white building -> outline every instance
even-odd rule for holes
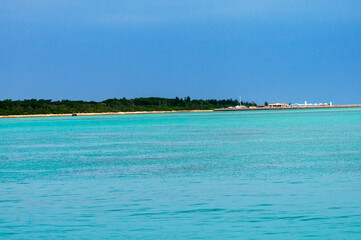
[[[328,103],[307,103],[307,101],[305,101],[305,102],[301,104],[299,103],[291,104],[292,107],[304,107],[319,106],[332,106],[332,102]]]

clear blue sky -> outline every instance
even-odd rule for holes
[[[0,0],[0,99],[20,99],[29,98],[103,100],[109,98],[153,96],[167,97],[216,98],[238,98],[241,94],[244,100],[279,102],[325,102],[332,101],[337,104],[361,103],[361,0],[337,0],[196,0],[150,0],[93,0]]]

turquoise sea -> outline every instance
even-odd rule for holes
[[[344,109],[292,110],[158,114],[136,115],[0,119],[0,239],[231,239],[300,239],[304,238],[325,239],[361,239],[361,108]]]

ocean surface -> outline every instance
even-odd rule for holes
[[[0,119],[0,239],[232,239],[361,239],[361,108],[344,109],[288,110],[233,112],[183,113],[134,115]]]

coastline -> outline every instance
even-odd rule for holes
[[[361,107],[361,104],[355,104],[353,105],[341,105],[323,106],[316,106],[298,107],[266,107],[248,108],[226,108],[214,109],[214,111],[249,111],[268,110],[288,110],[307,109],[318,109],[337,108],[354,108]]]
[[[297,107],[276,107],[272,108],[268,107],[246,108],[223,108],[211,110],[184,110],[162,111],[146,111],[124,112],[112,112],[90,113],[74,113],[78,116],[91,116],[112,115],[123,115],[146,114],[151,114],[174,113],[180,113],[203,112],[209,112],[232,111],[255,111],[262,110],[260,111],[267,110],[286,110],[309,109],[315,109],[338,108],[355,108],[360,107],[361,109],[361,104],[356,104],[354,105],[343,105],[323,106],[319,106]],[[40,114],[18,115],[0,115],[0,119],[3,118],[21,118],[44,117],[66,117],[73,116],[73,113],[67,114]]]
[[[110,115],[123,115],[144,114],[152,114],[173,113],[177,113],[198,112],[212,112],[215,110],[176,110],[172,111],[146,111],[126,112],[112,112],[92,113],[75,113],[77,117],[78,116],[91,116]],[[0,115],[0,119],[3,118],[21,118],[42,117],[65,117],[74,116],[72,115],[74,114],[71,113],[67,114],[39,114],[19,115]]]

